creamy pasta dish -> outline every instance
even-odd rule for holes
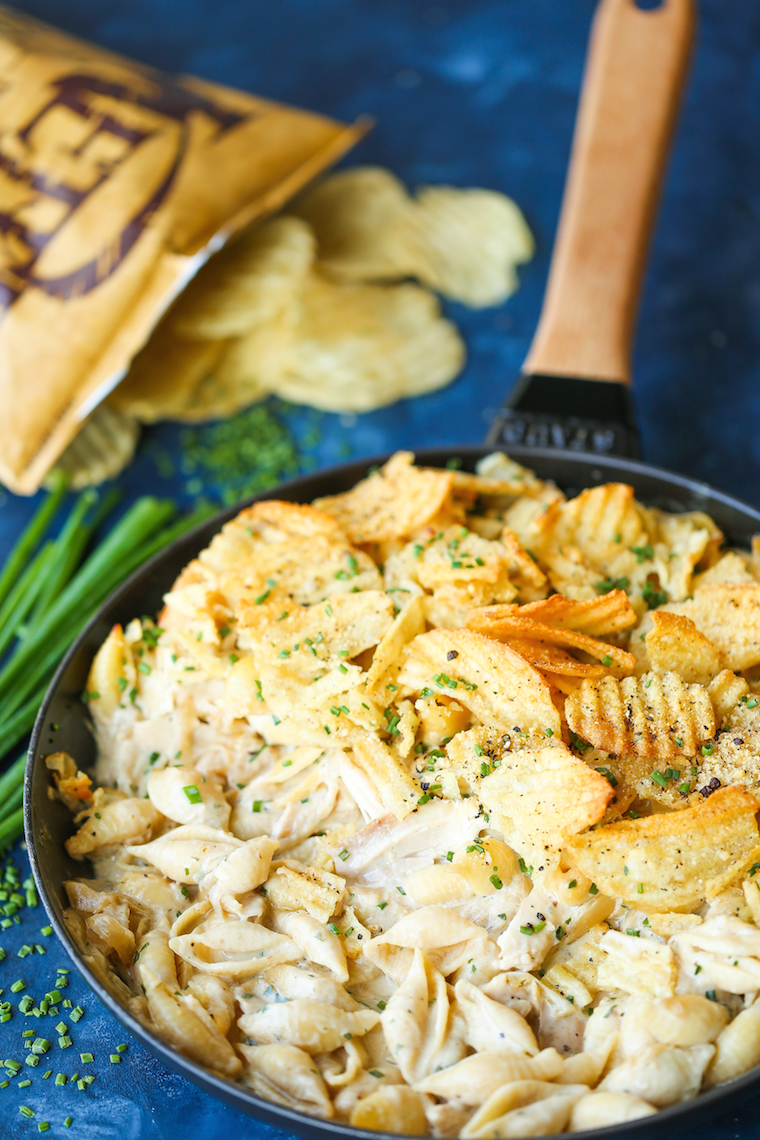
[[[99,750],[94,783],[65,752],[48,756],[52,790],[75,814],[68,854],[83,861],[83,877],[68,882],[67,925],[87,964],[142,1023],[190,1059],[282,1106],[368,1129],[471,1140],[579,1131],[645,1117],[744,1073],[760,1061],[760,864],[760,542],[748,553],[727,548],[716,524],[703,512],[671,514],[641,505],[624,483],[592,487],[572,499],[500,453],[481,461],[477,473],[420,468],[401,452],[347,493],[303,505],[269,500],[244,509],[177,578],[158,617],[114,627],[94,660],[85,693]]]

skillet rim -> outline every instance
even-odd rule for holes
[[[58,914],[42,870],[45,852],[41,856],[34,830],[36,801],[32,784],[44,750],[42,738],[50,708],[68,671],[94,627],[143,579],[148,580],[182,547],[201,549],[197,544],[207,533],[214,534],[243,508],[256,502],[281,497],[290,501],[309,502],[316,495],[298,490],[328,479],[338,479],[348,489],[372,466],[381,464],[393,453],[385,453],[306,473],[219,511],[170,544],[137,569],[104,601],[70,647],[54,675],[38,713],[31,736],[24,778],[24,830],[29,860],[39,895],[58,938],[82,978],[117,1020],[168,1067],[227,1104],[274,1127],[286,1128],[306,1137],[337,1135],[352,1140],[398,1140],[398,1134],[372,1131],[308,1115],[257,1097],[245,1085],[223,1078],[174,1050],[127,1011],[84,961]],[[605,469],[615,469],[615,475],[652,479],[697,501],[705,499],[743,517],[749,531],[760,530],[760,510],[704,483],[634,459],[545,448],[510,447],[507,454],[529,465],[570,463],[581,471],[587,467],[594,482],[604,482]],[[732,1081],[702,1092],[694,1099],[659,1110],[658,1114],[619,1125],[576,1133],[580,1140],[608,1140],[613,1136],[622,1140],[650,1140],[671,1135],[670,1126],[682,1121],[699,1106],[706,1108],[760,1083],[760,1065]],[[496,445],[454,445],[420,449],[415,452],[417,463],[441,467],[449,459],[462,458],[464,468],[500,448]],[[546,1136],[543,1140],[557,1140],[565,1133]],[[585,476],[580,481],[584,486],[593,485]],[[56,741],[60,749],[66,742]]]

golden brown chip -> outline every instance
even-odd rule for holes
[[[650,925],[653,932],[667,938],[691,929],[705,921],[699,915],[674,912],[664,912],[657,914],[652,914],[650,918]]]
[[[571,599],[559,594],[521,606],[519,611],[520,615],[548,624],[570,629],[594,637],[601,637],[617,634],[631,627],[636,622],[636,614],[625,591],[616,589],[597,597],[581,601]]]
[[[606,933],[599,942],[604,955],[598,967],[598,983],[604,991],[620,991],[648,1000],[673,996],[678,976],[678,970],[672,949],[650,938],[634,938],[615,929]]]
[[[411,452],[397,452],[382,468],[359,483],[350,491],[338,495],[315,500],[315,507],[333,517],[353,543],[381,542],[398,538],[407,539],[420,530],[441,511],[451,494],[453,483],[453,472],[420,469],[413,465],[414,457]]]
[[[715,712],[717,726],[722,727],[725,720],[743,698],[749,694],[749,687],[745,679],[737,676],[730,670],[723,670],[709,683],[708,690]]]
[[[707,754],[702,757],[700,767],[699,786],[709,786],[713,780],[724,785],[730,784],[741,785],[756,794],[760,791],[760,706],[754,702],[758,699],[749,693],[745,681],[729,673],[721,673],[710,686],[710,693],[716,707],[716,717],[721,725],[721,731],[707,748]]]
[[[681,615],[658,610],[651,614],[652,628],[644,637],[652,671],[659,673],[676,672],[686,682],[707,685],[720,673],[723,666],[720,652],[697,628],[692,620]]]
[[[421,188],[414,201],[400,182],[385,169],[367,167],[339,172],[326,179],[294,206],[292,211],[310,223],[317,235],[319,267],[336,278],[351,281],[396,280],[412,276],[445,295],[475,307],[500,303],[518,288],[515,266],[531,259],[534,248],[533,238],[521,212],[512,200],[494,191],[441,186]]]
[[[393,280],[414,275],[415,267],[404,241],[404,222],[411,200],[404,186],[390,171],[375,167],[359,167],[338,172],[326,178],[289,208],[310,225],[316,234],[320,268],[341,279],[353,281]]]
[[[550,689],[537,670],[506,646],[469,630],[438,630],[420,635],[403,650],[398,683],[424,700],[441,692],[452,697],[469,709],[478,721],[507,733],[525,733],[540,740],[552,735],[560,739],[561,727],[559,715],[553,703]]]
[[[627,754],[669,760],[682,756],[694,756],[702,744],[713,736],[715,729],[715,716],[707,690],[697,685],[687,685],[675,672],[624,678],[621,682],[612,677],[584,681],[579,690],[567,698],[565,713],[569,727],[583,739],[603,750],[619,755]]]
[[[533,237],[520,210],[513,201],[501,193],[479,189],[463,189],[447,186],[428,186],[419,190],[414,205],[407,212],[406,243],[412,254],[415,275],[426,284],[447,296],[475,308],[500,304],[518,288],[516,265],[529,261],[534,253]]]
[[[417,803],[422,793],[420,788],[414,780],[405,765],[399,761],[382,741],[373,735],[365,734],[361,739],[357,739],[353,745],[353,756],[356,763],[368,776],[376,790],[385,809],[401,820],[417,807]]]
[[[601,922],[592,927],[580,937],[573,941],[566,937],[551,954],[544,964],[545,968],[559,967],[566,970],[580,980],[593,994],[601,988],[598,979],[599,964],[605,958],[605,953],[600,946],[601,937],[610,929],[607,923]]]
[[[609,670],[603,666],[582,662],[554,644],[528,638],[509,638],[501,640],[543,673],[548,673],[555,677],[600,677],[610,675]]]
[[[231,415],[260,400],[276,388],[285,365],[290,333],[285,321],[274,321],[267,325],[258,327],[239,338],[228,341],[210,373],[204,377],[180,411],[175,412],[174,418],[186,422],[196,422]]]
[[[694,908],[706,899],[714,897],[742,875],[760,849],[760,836],[755,815],[760,805],[751,793],[739,788],[722,788],[698,805],[679,812],[657,814],[646,818],[616,822],[570,840],[566,847],[572,865],[591,878],[603,893],[647,910],[664,911]]]
[[[364,691],[356,688],[363,679],[361,667],[353,660],[378,644],[392,624],[392,604],[385,592],[370,589],[331,595],[324,603],[302,607],[285,598],[257,604],[257,598],[245,599],[238,604],[238,635],[253,646],[253,664],[249,670],[244,657],[232,667],[231,680],[242,674],[241,684],[234,687],[237,705],[247,691],[247,714],[269,711],[281,719],[294,718],[316,725],[318,741],[334,744],[357,737],[356,725],[375,731],[384,721]]]
[[[580,549],[587,560],[599,568],[612,567],[620,557],[630,553],[630,548],[646,541],[647,537],[631,486],[620,483],[609,483],[582,491],[579,495],[558,507],[550,536],[552,542],[559,545],[571,543]]]
[[[108,403],[99,405],[60,457],[53,471],[64,473],[72,490],[95,486],[118,475],[132,460],[137,446],[140,430],[137,420],[118,411]]]
[[[703,572],[694,575],[691,584],[693,593],[701,586],[713,582],[727,582],[736,584],[745,581],[752,581],[755,577],[748,567],[749,559],[747,555],[739,551],[729,550],[718,559],[713,565]]]
[[[524,466],[504,452],[496,451],[478,460],[476,464],[476,472],[478,476],[488,480],[495,479],[502,483],[507,483],[515,489],[511,493],[517,494],[534,492],[539,493],[546,487],[550,486],[556,490],[553,484],[547,484],[538,479],[534,471],[530,468]]]
[[[278,602],[276,617],[294,607],[290,622],[296,622],[296,612],[305,606],[354,591],[379,591],[383,581],[368,555],[352,547],[333,517],[311,507],[269,500],[244,509],[217,534],[207,548],[185,568],[166,597],[161,622],[186,636],[189,653],[210,653],[221,644],[220,630],[227,627],[227,637],[236,623],[230,621],[238,606],[254,613]],[[378,594],[387,610],[391,608],[386,596]]]
[[[534,560],[523,547],[514,531],[508,528],[504,528],[500,535],[500,540],[506,551],[510,576],[518,587],[521,600],[525,599],[528,604],[533,604],[538,598],[543,598],[548,591],[548,581],[546,576]]]
[[[705,635],[722,654],[728,668],[737,672],[751,668],[760,663],[760,583],[752,581],[735,584],[720,582],[707,583],[695,591],[693,599],[667,606],[667,610],[690,618],[701,633]]]
[[[273,906],[289,910],[304,910],[322,923],[326,923],[340,907],[345,893],[345,879],[333,873],[290,860],[276,866],[265,885],[268,898]]]
[[[314,258],[316,241],[309,225],[295,217],[277,217],[256,228],[248,230],[226,246],[203,266],[175,303],[166,320],[173,332],[184,339],[224,339],[243,335],[255,327],[278,320],[285,309],[293,304]]]
[[[399,660],[401,652],[405,645],[425,630],[424,609],[422,598],[414,596],[404,604],[395,617],[394,621],[377,646],[371,665],[367,673],[367,688],[370,692],[375,686],[381,686],[386,674]]]
[[[225,350],[225,341],[192,341],[174,336],[167,323],[163,321],[154,332],[147,344],[134,359],[126,376],[109,397],[109,403],[122,414],[133,416],[141,422],[150,423],[181,416],[204,378],[210,375]]]
[[[516,828],[523,841],[549,849],[558,849],[569,838],[597,823],[603,816],[615,793],[608,780],[588,766],[561,743],[540,748],[503,749],[497,733],[492,733],[485,745],[480,743],[474,734],[466,733],[454,738],[447,747],[452,757],[464,747],[469,747],[478,758],[474,763],[487,775],[480,781],[478,795],[489,815],[490,825],[509,838]]]
[[[564,660],[553,652],[556,646],[583,652],[602,661],[602,673],[609,669],[613,675],[622,676],[633,671],[635,663],[633,656],[616,646],[564,627],[547,624],[525,615],[525,610],[514,605],[501,605],[472,611],[467,620],[467,625],[490,637],[512,644],[519,640],[521,647],[517,652],[530,653],[529,659],[539,666],[538,661],[547,660],[546,668],[558,673],[592,676],[600,676],[600,669],[584,663],[583,668],[576,668],[582,663],[565,654],[567,668],[560,668]],[[531,653],[527,646],[528,642],[535,642],[535,650]]]
[[[693,592],[692,577],[697,564],[709,563],[717,554],[723,535],[709,515],[701,511],[684,512],[677,514],[672,514],[653,508],[644,511],[654,547],[654,565],[662,587],[673,602],[681,601]]]
[[[440,305],[433,295],[413,284],[388,285],[336,283],[312,272],[301,290],[287,360],[276,392],[285,399],[336,412],[364,412],[393,403],[399,399],[433,391],[451,382],[460,373],[465,357],[465,346],[455,326],[440,315]]]

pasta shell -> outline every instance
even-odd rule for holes
[[[382,1025],[390,1056],[394,1058],[407,1082],[412,1084],[420,1081],[437,1068],[460,1059],[464,1052],[464,1041],[453,1042],[453,1049],[445,1050],[450,1028],[449,1004],[445,981],[442,975],[432,968],[426,957],[420,950],[415,950],[412,965],[404,981],[389,1000],[382,1016]]]
[[[575,1099],[590,1091],[586,1085],[568,1085],[560,1086],[537,1080],[520,1080],[505,1085],[493,1093],[475,1114],[462,1132],[463,1140],[479,1140],[492,1137],[522,1137],[528,1135],[540,1135],[563,1130]],[[557,1103],[551,1103],[547,1117],[537,1114],[537,1104],[549,1100],[556,1102],[561,1099],[565,1102],[566,1114],[557,1110]],[[530,1105],[536,1112],[517,1116],[517,1111],[524,1110]]]
[[[148,836],[152,827],[160,820],[159,814],[150,802],[140,798],[119,798],[101,807],[96,815],[94,811],[84,818],[78,831],[65,842],[66,849],[73,858],[81,858],[100,848],[120,843],[126,843],[139,837]]]
[[[533,1031],[523,1017],[510,1007],[487,996],[476,986],[464,980],[456,982],[455,991],[457,1005],[463,1016],[466,1026],[465,1041],[478,1052],[489,1051],[502,1051],[520,1053],[533,1056],[539,1051]]]
[[[240,896],[257,888],[268,878],[272,856],[279,846],[279,841],[263,836],[248,841],[244,845],[234,849],[216,865],[214,869],[204,880],[204,889],[208,889],[212,904],[219,901],[226,896]]]
[[[147,781],[147,792],[151,802],[160,813],[177,823],[188,825],[203,825],[226,830],[229,820],[230,806],[224,796],[222,786],[219,782],[189,767],[171,766],[150,772]]]
[[[289,1043],[312,1054],[328,1053],[343,1046],[348,1036],[360,1038],[380,1022],[380,1014],[365,1009],[352,1013],[321,1002],[308,999],[297,999],[286,1002],[266,1005],[254,1014],[245,1014],[237,1021],[241,1032],[258,1044],[272,1044]]]
[[[324,924],[305,912],[295,911],[290,912],[284,911],[278,913],[275,920],[279,929],[297,944],[305,956],[318,965],[325,966],[337,981],[344,983],[348,981],[349,975],[345,952],[340,938],[336,935]]]
[[[699,1090],[705,1071],[715,1052],[715,1046],[707,1044],[684,1049],[657,1043],[612,1069],[598,1087],[604,1091],[625,1092],[638,1097],[659,1108],[682,1102],[695,1096]]]
[[[330,1119],[335,1113],[323,1079],[316,1064],[309,1054],[291,1044],[284,1044],[253,1046],[241,1044],[237,1047],[245,1062],[243,1080],[258,1096],[293,1109]]]
[[[220,861],[242,845],[240,840],[215,828],[202,825],[184,825],[173,830],[150,843],[126,847],[127,853],[149,862],[165,875],[176,882],[187,884],[196,884],[218,866]],[[148,801],[136,801],[143,804]]]
[[[290,939],[274,932],[259,924],[239,920],[220,923],[202,932],[196,932],[172,938],[169,943],[171,950],[199,971],[233,978],[241,978],[254,975],[277,963],[294,961],[301,957],[301,949]]]
[[[196,1014],[184,1004],[149,970],[145,968],[143,976],[151,1019],[160,1035],[175,1048],[200,1064],[214,1069],[228,1077],[239,1077],[242,1071],[242,1065],[229,1042],[219,1031],[200,1020]]]
[[[404,1085],[386,1085],[358,1101],[350,1117],[350,1124],[355,1127],[405,1135],[423,1136],[428,1133],[424,1099],[419,1093]]]
[[[418,1091],[445,1098],[453,1098],[465,1104],[476,1106],[485,1102],[491,1094],[503,1085],[522,1080],[537,1080],[548,1081],[556,1079],[564,1069],[562,1059],[555,1049],[547,1049],[531,1057],[501,1052],[481,1052],[465,1058],[452,1066],[428,1076],[415,1086]]]
[[[742,1075],[760,1062],[760,1004],[756,1002],[752,1005],[739,1013],[717,1038],[715,1055],[706,1074],[705,1085],[710,1086],[730,1080]]]
[[[578,1132],[615,1125],[656,1114],[656,1109],[643,1099],[623,1092],[594,1091],[581,1098],[572,1107],[569,1132]]]

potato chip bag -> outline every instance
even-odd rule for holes
[[[292,194],[343,154],[364,131],[192,77],[170,77],[65,35],[11,9],[0,7],[0,306],[0,403],[5,411],[0,426],[0,479],[15,492],[31,494],[94,408],[113,389],[166,308],[209,256],[243,226],[278,209]]]

